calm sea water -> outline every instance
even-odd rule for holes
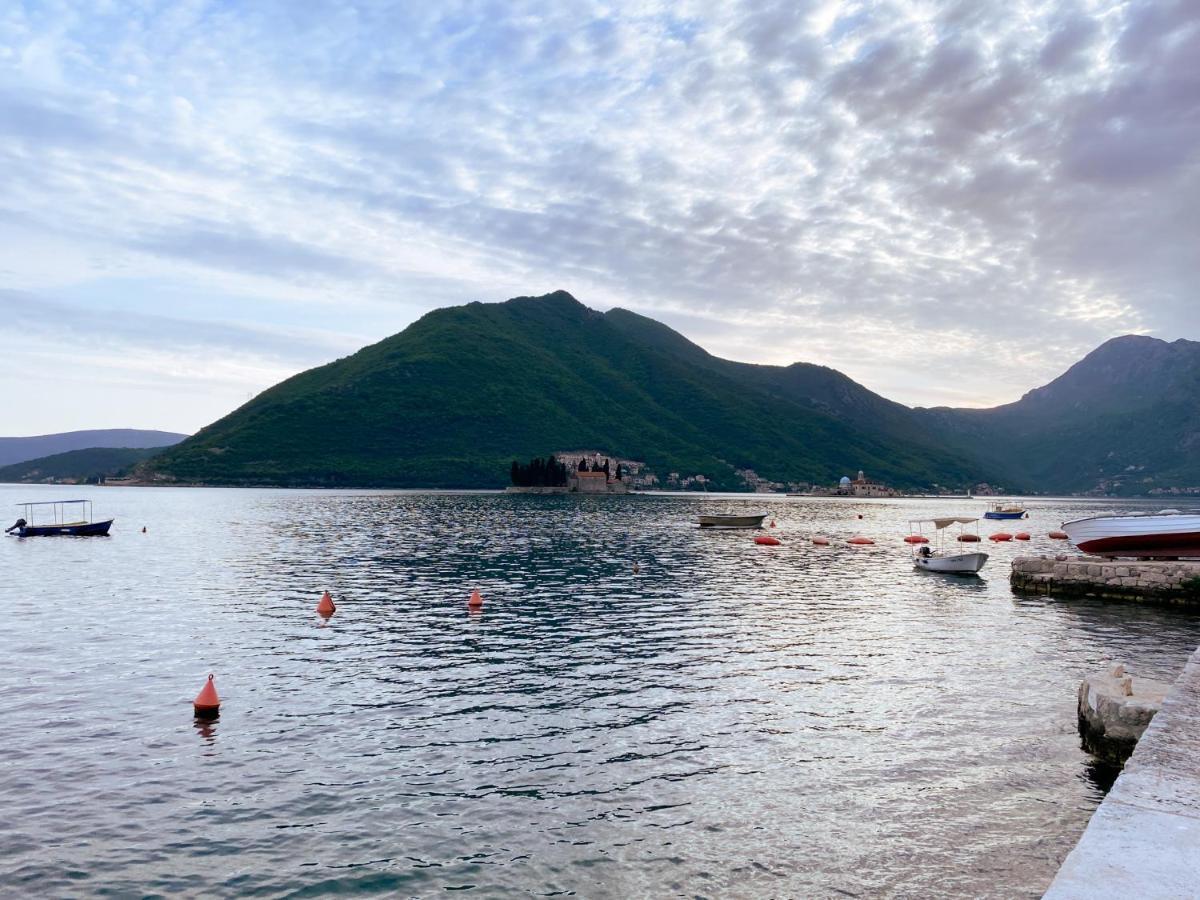
[[[5,763],[0,769],[0,890],[47,895],[431,896],[455,889],[485,896],[1034,896],[1045,888],[1103,794],[1075,733],[1075,690],[1084,673],[1118,659],[1143,675],[1171,679],[1200,638],[1200,618],[1165,610],[1015,597],[1007,587],[1008,560],[1021,551],[1061,549],[1045,532],[1097,505],[1037,502],[1025,527],[1039,537],[1032,545],[984,545],[993,557],[978,580],[913,572],[902,537],[909,517],[983,510],[982,503],[636,496],[619,498],[0,486],[0,505],[83,492],[117,521],[110,538],[0,540],[6,610],[0,666]],[[701,533],[692,522],[699,511],[771,509],[782,547],[757,547],[746,532]],[[216,723],[196,723],[189,703],[212,671],[224,701]],[[858,530],[879,540],[875,547],[811,546],[816,531],[844,539]],[[327,625],[313,611],[326,587],[340,606]],[[487,598],[480,615],[464,606],[474,586]]]

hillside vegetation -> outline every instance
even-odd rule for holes
[[[644,460],[654,471],[707,475],[719,487],[741,487],[735,469],[752,469],[769,480],[827,483],[859,469],[902,488],[957,487],[988,480],[1018,492],[1147,491],[1159,485],[1200,485],[1200,343],[1129,336],[1108,342],[1050,384],[1008,405],[989,410],[911,409],[873,393],[835,370],[802,362],[785,367],[744,364],[716,358],[661,323],[625,310],[597,313],[562,293],[434,310],[401,332],[343,359],[292,377],[139,468],[143,476],[162,481],[309,486],[497,487],[506,484],[511,462],[565,449],[594,448],[616,457]]]

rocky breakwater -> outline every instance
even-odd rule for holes
[[[1088,556],[1020,556],[1013,560],[1010,581],[1014,590],[1026,593],[1189,605],[1200,607],[1200,560],[1173,561],[1112,559]]]
[[[1107,671],[1087,676],[1078,691],[1078,724],[1084,747],[1089,753],[1113,763],[1122,764],[1133,751],[1138,741],[1161,706],[1170,686],[1126,673],[1123,665],[1118,665]]]

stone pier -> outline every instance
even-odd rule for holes
[[[1063,863],[1044,900],[1173,900],[1200,896],[1200,747],[1200,651],[1195,652],[1167,694],[1114,785],[1092,817],[1080,841]]]
[[[1166,561],[1117,560],[1082,555],[1019,556],[1013,560],[1010,579],[1013,589],[1019,592],[1062,596],[1187,605],[1200,607],[1200,560]]]

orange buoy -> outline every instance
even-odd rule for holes
[[[820,546],[825,546],[829,545],[830,541],[827,537],[821,535],[817,535],[812,538],[812,544]]]
[[[477,609],[483,607],[483,599],[481,594],[478,589],[474,589],[471,594],[468,601],[468,608]]]
[[[219,712],[220,701],[214,683],[214,677],[211,673],[194,702],[194,712],[197,717],[215,717]]]
[[[914,544],[921,544],[930,542],[928,538],[922,535],[916,534],[910,534],[903,539],[905,543]]]
[[[1013,538],[1011,534],[1004,532],[998,532],[989,536],[989,540],[996,542],[1004,542],[1009,541]]]
[[[336,607],[329,592],[326,590],[323,594],[317,606],[316,610],[319,615],[327,618],[333,615],[336,610]]]
[[[958,536],[957,540],[961,542],[979,542],[980,539],[979,535],[967,533]]]
[[[1059,530],[1049,532],[1048,537],[1055,539],[1068,539],[1068,534],[1060,530]]]
[[[754,538],[754,542],[759,545],[776,546],[781,544],[781,540],[769,535],[759,535]]]
[[[872,545],[875,543],[873,540],[861,535],[856,535],[847,540],[847,544],[858,545]]]
[[[1030,540],[1031,536],[1028,532],[1019,532],[1014,535],[1015,540],[1026,541]]]

